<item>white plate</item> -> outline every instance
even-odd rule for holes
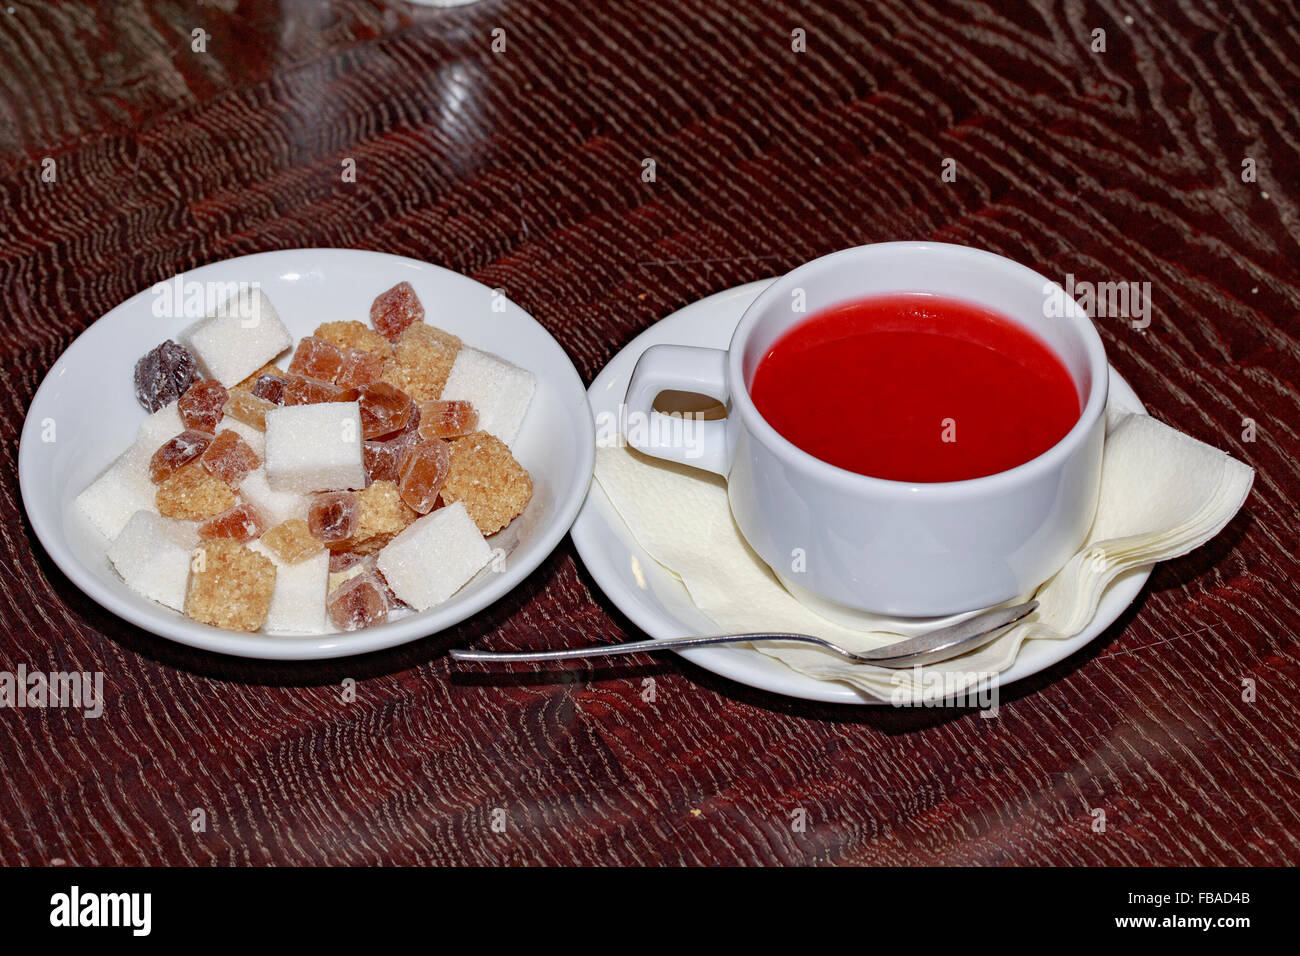
[[[679,580],[651,558],[635,541],[598,484],[594,482],[571,533],[578,551],[597,584],[622,612],[647,634],[658,639],[716,633],[716,626],[695,607]],[[675,344],[726,348],[744,310],[772,280],[764,280],[721,292],[681,309],[648,329],[617,354],[594,380],[588,392],[593,415],[616,414],[639,356],[653,344]],[[683,657],[716,674],[759,689],[810,700],[850,704],[879,703],[846,684],[816,680],[793,671],[776,660],[743,647],[727,646],[680,651]],[[1013,666],[993,682],[1002,685],[1031,675],[1068,657],[1105,630],[1137,596],[1152,570],[1147,567],[1128,572],[1115,581],[1103,596],[1096,616],[1079,635],[1064,641],[1033,640],[1024,644]],[[1125,410],[1145,412],[1137,396],[1112,367],[1110,386],[1111,401]]]
[[[19,460],[20,491],[33,528],[52,559],[81,590],[111,612],[155,634],[210,651],[248,657],[285,660],[333,658],[378,650],[412,641],[458,623],[507,593],[543,561],[567,531],[588,490],[594,459],[592,417],[580,379],[565,353],[549,334],[517,305],[503,300],[493,309],[493,290],[459,274],[412,259],[375,252],[338,249],[302,249],[250,255],[199,268],[183,275],[184,282],[259,282],[296,341],[326,320],[368,320],[370,303],[377,294],[403,280],[411,282],[426,308],[426,321],[460,335],[465,343],[500,355],[535,374],[538,386],[513,452],[534,479],[534,496],[524,513],[489,542],[507,552],[503,570],[486,569],[443,605],[383,625],[355,632],[304,636],[245,634],[202,625],[130,591],[104,558],[105,540],[75,507],[74,498],[133,441],[145,413],[134,397],[132,373],[136,359],[167,338],[175,339],[192,318],[157,318],[153,313],[154,294],[148,289],[115,308],[83,332],[58,359],[34,397],[22,433]],[[42,431],[53,421],[55,442],[42,441]]]

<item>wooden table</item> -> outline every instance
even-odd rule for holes
[[[1260,864],[1300,862],[1300,670],[1296,652],[1300,260],[1300,26],[1294,8],[1274,3],[1074,4],[776,3],[717,0],[483,2],[445,12],[394,2],[23,3],[0,7],[0,268],[3,465],[0,669],[104,671],[108,702],[98,721],[57,709],[0,711],[0,862],[40,864],[537,863]],[[447,647],[530,648],[641,636],[598,591],[567,541],[511,596],[452,631],[376,656],[297,666],[219,658],[156,639],[108,615],[72,586],[33,542],[16,487],[16,452],[25,409],[44,373],[77,333],[126,297],[181,270],[252,251],[317,245],[378,249],[443,264],[507,292],[558,337],[588,382],[621,346],[659,318],[701,297],[857,243],[927,237],[988,248],[1062,280],[1150,283],[1150,327],[1116,316],[1096,319],[1112,361],[1157,416],[1253,465],[1259,477],[1244,511],[1207,547],[1158,568],[1140,599],[1098,641],[1053,669],[1005,690],[996,720],[969,711],[830,708],[771,696],[716,678],[668,655],[512,678],[447,668]]]

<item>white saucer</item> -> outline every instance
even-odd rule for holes
[[[442,605],[355,632],[305,635],[243,633],[202,625],[129,589],[105,559],[106,540],[75,507],[74,498],[133,441],[145,413],[134,397],[132,374],[136,359],[193,321],[192,317],[161,318],[152,313],[157,297],[146,289],[94,322],[64,351],[41,384],[28,411],[19,449],[19,476],[23,501],[34,531],[55,563],[78,587],[108,611],[161,637],[218,653],[263,659],[300,660],[342,657],[396,646],[449,628],[497,600],[528,576],[560,542],[583,502],[592,471],[594,450],[591,415],[580,379],[564,351],[541,325],[514,303],[496,299],[492,289],[447,269],[400,256],[351,249],[299,249],[262,253],[222,261],[185,273],[185,283],[259,283],[296,341],[326,320],[367,319],[372,298],[402,280],[409,281],[428,308],[428,322],[460,335],[467,344],[498,354],[535,373],[537,389],[512,452],[534,478],[533,497],[523,514],[488,542],[505,553],[505,561],[490,565]]]
[[[694,606],[681,582],[640,548],[595,481],[571,531],[578,553],[598,585],[620,610],[649,636],[659,639],[717,633],[716,626]],[[715,294],[666,317],[632,341],[611,360],[587,389],[594,419],[617,412],[636,361],[653,344],[676,344],[726,348],[743,312],[771,280],[763,280]],[[846,684],[818,680],[799,674],[772,658],[742,647],[724,646],[678,652],[688,660],[716,674],[761,690],[809,700],[853,704],[879,703]],[[994,681],[1000,685],[1027,677],[1063,660],[1101,634],[1138,595],[1151,572],[1150,566],[1131,571],[1117,579],[1103,595],[1096,616],[1079,635],[1064,641],[1034,640],[1024,644],[1014,664]],[[1129,411],[1146,412],[1136,394],[1112,367],[1109,393],[1115,406]]]

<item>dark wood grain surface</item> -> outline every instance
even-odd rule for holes
[[[0,710],[0,861],[11,864],[536,863],[1267,864],[1300,862],[1300,664],[1297,659],[1300,357],[1300,16],[1294,3],[776,3],[717,0],[483,2],[449,11],[370,1],[35,3],[0,4],[0,470],[0,669],[103,671],[107,703],[100,720],[61,710]],[[593,584],[567,540],[515,593],[454,630],[375,657],[296,665],[222,659],[158,640],[108,615],[67,581],[32,538],[17,489],[16,452],[26,405],[58,354],[99,315],[156,280],[233,255],[301,246],[367,247],[440,263],[507,292],[555,334],[587,381],[641,329],[695,299],[857,243],[925,237],[985,247],[1062,279],[1151,283],[1151,326],[1097,318],[1111,360],[1157,416],[1253,465],[1259,476],[1244,511],[1207,547],[1158,568],[1141,597],[1099,640],[1053,669],[1005,690],[999,713],[842,709],[779,698],[726,682],[670,656],[508,677],[447,667],[449,645],[526,649],[640,636]],[[357,161],[356,183],[341,182],[343,159]]]

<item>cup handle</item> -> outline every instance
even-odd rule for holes
[[[729,406],[729,391],[726,380],[726,350],[674,345],[655,345],[647,349],[638,360],[630,380],[626,396],[625,436],[629,445],[648,455],[702,469],[726,476],[731,465],[727,442],[727,420],[686,419],[675,425],[671,416],[655,411],[653,405],[661,391],[674,390],[703,394]],[[660,440],[666,434],[670,440]]]

